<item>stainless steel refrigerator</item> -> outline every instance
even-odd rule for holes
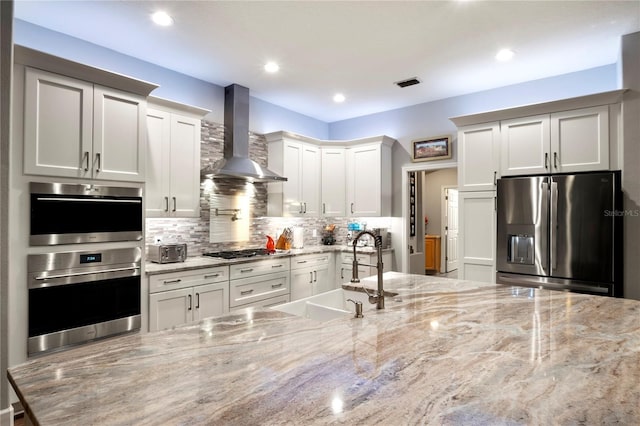
[[[562,290],[622,297],[622,208],[621,177],[619,171],[523,177],[510,177],[499,179],[497,185],[497,283]]]

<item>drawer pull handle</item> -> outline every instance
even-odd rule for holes
[[[163,281],[163,284],[167,285],[168,284],[172,284],[181,282],[181,279],[175,279],[173,280],[167,280]]]
[[[283,283],[278,283],[280,284],[272,284],[272,287],[273,289],[278,288],[283,286]]]
[[[297,261],[298,264],[303,264],[308,262],[305,260],[301,260],[303,261]]]
[[[253,270],[253,268],[244,268],[246,269],[241,269],[240,271],[241,273],[252,272]]]
[[[245,295],[253,293],[254,289],[250,289],[250,290],[241,291],[240,293],[241,295]]]
[[[209,274],[204,276],[205,279],[212,278],[214,278],[220,276],[220,273],[212,273],[214,274]]]
[[[279,268],[285,266],[282,264],[278,264],[276,265],[272,265],[272,268]]]

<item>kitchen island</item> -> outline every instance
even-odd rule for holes
[[[199,324],[156,333],[133,334],[92,343],[69,350],[46,355],[9,369],[9,379],[34,424],[156,425],[393,424],[640,424],[640,302],[628,300],[388,272],[384,274],[385,288],[399,294],[386,300],[386,310],[366,310],[363,318],[343,317],[321,323],[271,310],[249,310],[203,321]],[[375,289],[375,278],[366,278],[361,283]]]

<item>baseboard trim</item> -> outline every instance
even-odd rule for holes
[[[14,426],[14,413],[13,406],[9,406],[7,409],[0,411],[0,425],[3,426]]]

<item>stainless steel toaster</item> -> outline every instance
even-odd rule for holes
[[[179,244],[152,244],[148,245],[148,253],[147,260],[156,263],[164,263],[185,262],[187,255],[187,245],[183,243]]]

